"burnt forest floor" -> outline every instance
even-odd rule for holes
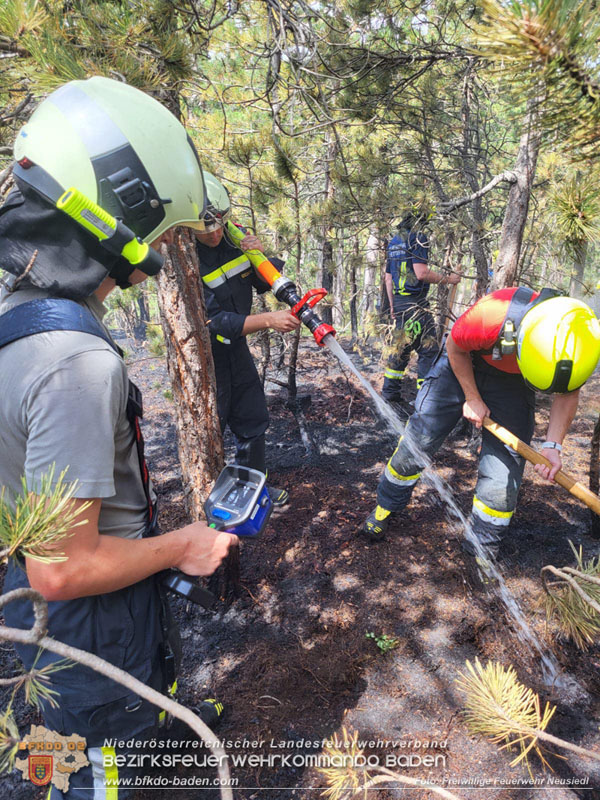
[[[305,756],[320,754],[322,741],[347,728],[369,743],[364,751],[384,764],[394,757],[437,755],[435,767],[403,766],[400,772],[414,778],[431,777],[462,798],[502,799],[600,797],[599,764],[567,753],[564,759],[545,753],[555,773],[544,772],[534,755],[530,775],[523,766],[509,767],[514,755],[468,733],[461,715],[463,696],[455,683],[467,660],[493,660],[515,667],[519,679],[557,707],[548,731],[587,748],[600,746],[600,646],[583,653],[545,624],[539,571],[544,564],[573,565],[569,539],[589,557],[598,553],[598,541],[589,537],[589,510],[559,487],[542,482],[528,464],[513,522],[498,558],[507,584],[538,637],[579,688],[567,691],[545,684],[539,659],[521,642],[500,600],[468,582],[461,529],[432,488],[421,482],[406,513],[393,522],[385,542],[371,544],[356,533],[373,506],[378,477],[396,442],[356,379],[346,374],[332,355],[305,336],[301,344],[298,381],[303,421],[313,446],[308,458],[296,417],[286,405],[284,388],[267,385],[271,422],[266,442],[271,483],[289,489],[290,505],[274,513],[262,538],[241,544],[241,587],[237,596],[220,602],[214,613],[175,601],[185,648],[177,698],[186,705],[196,706],[207,693],[223,700],[228,710],[216,733],[219,739],[249,744],[238,752],[269,756],[301,755],[286,766],[279,757],[255,766],[233,767],[235,798],[317,798],[326,784]],[[187,522],[178,463],[174,423],[165,365],[141,348],[129,348],[130,377],[144,390],[146,452],[160,500],[160,525],[165,531]],[[591,434],[600,409],[600,377],[596,374],[584,388],[578,414],[566,441],[564,468],[587,485]],[[438,454],[433,465],[450,486],[465,514],[470,508],[476,473],[476,444],[466,435],[454,434]],[[379,390],[383,376],[377,352],[365,346],[354,361]],[[0,796],[23,800],[42,796],[16,776],[0,781]],[[414,800],[434,796],[424,788],[402,789],[397,785],[373,793],[378,799],[408,797]],[[539,396],[535,445],[543,440],[550,400]],[[398,645],[384,655],[367,633],[393,637]],[[172,798],[173,790],[138,790],[137,800]],[[175,798],[218,797],[217,790],[178,790]],[[17,704],[21,732],[25,732],[36,714]],[[11,668],[11,646],[1,645],[3,675]],[[534,788],[516,788],[510,781],[539,780]],[[584,789],[560,786],[574,779],[589,781]],[[198,776],[214,776],[214,772],[197,768]],[[233,453],[232,441],[225,439],[229,458]],[[550,774],[558,786],[543,785]]]

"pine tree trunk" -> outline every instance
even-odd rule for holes
[[[525,120],[514,170],[517,180],[511,186],[506,210],[503,222],[498,256],[491,288],[494,290],[515,285],[524,230],[527,219],[529,203],[536,167],[540,144],[540,135],[538,101],[534,98],[529,104],[529,110]]]
[[[217,413],[214,370],[202,288],[195,249],[190,232],[184,227],[176,230],[174,244],[162,247],[166,255],[165,264],[157,278],[158,300],[167,354],[167,364],[173,390],[179,455],[186,501],[192,519],[203,519],[203,503],[224,463],[223,444]]]
[[[574,248],[575,254],[573,266],[573,270],[570,281],[569,292],[570,296],[576,298],[582,298],[585,293],[584,275],[587,257],[588,242],[584,240],[578,240],[575,244]]]
[[[358,295],[357,284],[357,268],[360,262],[359,243],[358,236],[354,236],[353,254],[350,260],[350,307],[351,333],[351,342],[354,347],[358,337],[357,293]]]
[[[361,322],[364,322],[364,317],[373,312],[377,302],[377,291],[376,287],[377,281],[378,268],[381,256],[381,246],[377,236],[375,225],[370,230],[366,246],[366,263],[364,283],[363,304],[364,316]]]
[[[138,318],[135,325],[134,334],[136,341],[144,342],[147,338],[147,327],[150,322],[146,294],[143,285],[137,298],[138,312]]]

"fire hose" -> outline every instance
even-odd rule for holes
[[[322,321],[312,308],[328,293],[324,288],[312,289],[301,297],[294,282],[280,273],[268,258],[260,250],[244,250],[245,254],[262,279],[269,285],[276,299],[290,306],[292,314],[308,327],[319,346],[324,346],[324,338],[329,335],[336,336],[336,331],[332,326]],[[239,246],[248,231],[228,221],[226,228],[229,236],[235,245]]]

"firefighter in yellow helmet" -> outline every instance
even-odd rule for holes
[[[34,589],[48,600],[47,635],[99,656],[153,688],[165,692],[173,691],[180,646],[159,575],[172,566],[190,575],[210,575],[238,539],[198,521],[156,537],[156,498],[146,467],[140,430],[141,394],[128,380],[123,354],[102,322],[105,299],[116,286],[132,286],[161,270],[162,258],[151,245],[176,224],[205,229],[206,196],[201,167],[193,144],[180,122],[155,99],[120,81],[97,77],[66,83],[43,100],[15,140],[15,185],[0,208],[0,262],[6,273],[0,295],[0,372],[4,378],[0,402],[0,484],[9,503],[22,491],[22,475],[29,492],[54,491],[61,472],[72,486],[73,508],[82,512],[58,546],[65,559],[40,559],[35,551],[16,553],[7,566],[4,591]],[[159,718],[158,708],[107,677],[78,663],[52,673],[53,700],[41,702],[46,728],[61,735],[79,734],[87,743],[86,759],[50,790],[49,800],[124,800],[132,773],[130,742],[154,739]],[[34,621],[32,603],[20,593],[3,608],[8,626],[30,630]],[[15,646],[26,670],[47,668],[57,657],[30,645]],[[220,704],[212,703],[212,717],[220,715]]]
[[[522,287],[502,289],[485,296],[459,317],[416,399],[416,409],[379,482],[376,507],[365,521],[362,531],[373,540],[383,538],[395,514],[407,505],[426,461],[439,449],[462,415],[480,428],[486,415],[529,443],[534,429],[535,390],[554,394],[546,440],[542,446],[553,467],[536,466],[542,477],[552,480],[561,466],[562,442],[576,411],[579,389],[593,372],[600,357],[600,323],[586,303],[544,289],[540,293]],[[515,509],[524,466],[522,458],[484,429],[477,482],[471,516],[473,533],[494,557]]]

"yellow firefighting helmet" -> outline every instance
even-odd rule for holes
[[[535,389],[550,393],[566,393],[580,388],[594,371],[600,357],[600,323],[591,308],[581,301],[568,297],[554,297],[534,305],[524,316],[519,326],[517,341],[517,361],[523,377]]]

